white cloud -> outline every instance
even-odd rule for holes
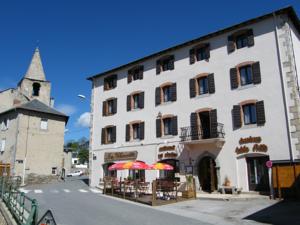
[[[65,114],[70,116],[71,115],[75,113],[76,112],[76,108],[74,106],[66,104],[60,104],[56,107],[57,109],[57,110]]]
[[[89,127],[90,125],[90,113],[88,112],[84,112],[86,113],[81,114],[79,118],[77,120],[76,125],[83,127]]]

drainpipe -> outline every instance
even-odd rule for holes
[[[16,108],[15,111],[17,115],[17,123],[16,127],[15,142],[14,148],[13,159],[13,165],[11,169],[11,174],[15,175],[16,156],[17,148],[18,141],[19,127],[19,113],[18,115]]]
[[[276,43],[276,47],[278,59],[278,63],[280,72],[281,85],[283,97],[284,108],[286,124],[287,133],[288,137],[289,153],[290,157],[290,161],[293,162],[294,160],[292,149],[291,138],[291,134],[289,122],[288,108],[287,103],[284,81],[283,74],[283,69],[281,63],[282,62],[281,55],[279,47],[278,33],[277,30],[277,18],[275,13],[273,13],[274,22],[274,26]]]
[[[26,167],[27,158],[28,144],[29,129],[30,113],[30,111],[28,115],[27,128],[26,138],[25,149],[25,154],[24,161],[23,166],[24,164],[23,168],[22,181],[22,186],[26,185],[25,184]]]

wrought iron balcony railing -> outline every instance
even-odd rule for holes
[[[203,128],[200,126],[196,126],[182,127],[181,130],[181,136],[180,134],[181,141],[201,140],[202,139],[220,138],[224,138],[225,136],[224,129],[224,125],[221,123],[217,123],[217,126],[209,128]]]

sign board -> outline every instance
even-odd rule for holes
[[[271,162],[270,160],[266,162],[266,166],[269,168],[272,168],[272,160]]]
[[[138,152],[136,151],[129,151],[127,152],[106,152],[104,155],[104,161],[106,162],[121,161],[132,160],[136,160],[137,158]]]
[[[41,225],[57,225],[55,221],[54,217],[51,211],[49,209],[42,217],[38,223],[36,224]]]

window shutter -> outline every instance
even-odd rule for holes
[[[105,101],[103,101],[103,116],[106,116],[107,112],[107,102]]]
[[[107,84],[107,78],[104,78],[104,83],[103,88],[104,86],[104,91],[106,91],[108,89]]]
[[[113,86],[114,88],[117,87],[117,75],[113,75]]]
[[[156,119],[156,137],[161,137],[162,136],[161,123],[161,119]]]
[[[233,108],[232,112],[233,120],[233,124],[234,128],[240,128],[242,124],[241,117],[241,109],[240,105],[234,105]]]
[[[161,61],[159,60],[157,60],[156,65],[156,73],[157,75],[160,74],[161,70]]]
[[[139,103],[139,108],[142,109],[144,108],[144,92],[141,92],[139,95],[139,102],[138,105]]]
[[[116,142],[116,126],[113,126],[112,129],[112,141],[113,143]]]
[[[230,75],[231,89],[236,89],[238,86],[238,79],[237,68],[231,68],[230,71]]]
[[[213,138],[217,138],[218,136],[218,128],[217,130],[218,126],[217,115],[217,111],[218,110],[214,109],[210,111],[210,129],[211,137]]]
[[[194,64],[195,62],[195,49],[190,49],[190,53],[189,51],[190,56],[189,54],[190,60],[190,64]]]
[[[260,66],[259,62],[254,62],[256,63],[252,64],[253,82],[254,84],[258,84],[261,83],[261,77]]]
[[[208,78],[208,89],[209,93],[215,93],[215,85],[214,78],[214,74],[212,73],[213,74],[209,74],[207,80]]]
[[[264,102],[262,101],[258,101],[256,104],[256,113],[257,121],[257,125],[260,126],[264,125],[266,121],[265,118]]]
[[[130,83],[132,82],[132,70],[128,70],[127,82]]]
[[[102,128],[101,139],[101,144],[105,144],[105,143],[106,129],[104,128]]]
[[[174,70],[174,63],[175,59],[174,61],[174,56],[170,56],[169,65],[168,66],[170,70]]]
[[[156,106],[160,104],[161,102],[161,88],[159,87],[157,87],[155,91],[155,104]]]
[[[131,95],[128,95],[127,98],[127,111],[131,111]]]
[[[140,124],[140,140],[144,140],[145,132],[145,124],[146,123],[142,122]]]
[[[127,143],[128,142],[130,141],[130,125],[128,124],[126,124],[126,136],[125,134],[126,137],[125,139]]]
[[[113,99],[113,114],[116,114],[117,112],[117,98]]]
[[[173,136],[177,136],[178,134],[178,125],[177,116],[175,116],[171,118],[172,134]]]
[[[189,80],[190,95],[190,98],[194,98],[196,95],[196,80],[193,78]]]
[[[209,59],[210,57],[210,44],[206,44],[205,49],[205,54],[206,58],[204,59]]]
[[[198,117],[197,113],[193,113],[195,112],[191,113],[190,119],[191,133],[191,139],[194,140],[198,140],[199,138],[198,131],[199,127],[197,121],[197,117]]]
[[[171,99],[172,101],[176,101],[177,99],[176,84],[177,83],[173,83],[170,88],[171,95]]]
[[[248,47],[254,46],[254,39],[253,30],[251,29],[249,29],[247,33],[248,39]]]
[[[228,53],[230,53],[234,51],[235,49],[235,44],[233,38],[233,36],[231,35],[229,36],[228,37],[228,43],[227,47]]]
[[[144,67],[143,65],[139,67],[139,79],[142,80],[143,79]]]

